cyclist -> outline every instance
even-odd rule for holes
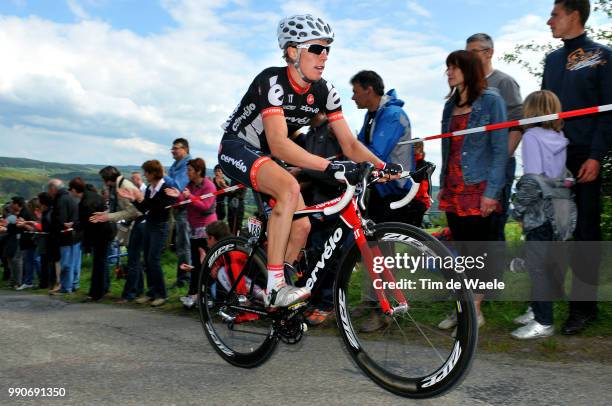
[[[269,219],[268,230],[268,280],[265,298],[266,306],[272,308],[289,306],[308,297],[311,291],[305,287],[299,288],[287,285],[284,276],[284,263],[293,263],[304,246],[310,229],[310,222],[306,217],[292,221],[293,212],[305,207],[298,182],[293,176],[272,159],[273,157],[301,168],[323,171],[330,176],[342,172],[352,182],[356,181],[358,167],[354,162],[346,161],[333,162],[309,153],[290,140],[288,136],[303,126],[307,126],[314,115],[319,112],[325,113],[346,157],[357,162],[368,161],[383,169],[385,164],[354,138],[343,116],[338,91],[321,77],[335,36],[330,25],[320,18],[306,14],[287,17],[280,21],[277,31],[279,47],[288,66],[267,68],[256,76],[236,109],[223,126],[224,132],[219,151],[219,162],[225,174],[257,191],[270,195],[276,202]],[[387,169],[398,174],[402,169],[400,165],[389,164]]]

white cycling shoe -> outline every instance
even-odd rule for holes
[[[275,289],[265,296],[265,306],[269,308],[287,307],[306,299],[311,296],[311,290],[306,287],[297,287],[286,285],[277,290]]]

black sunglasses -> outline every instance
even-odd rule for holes
[[[295,48],[307,49],[309,53],[313,53],[314,54],[319,55],[324,51],[326,51],[326,54],[329,55],[331,47],[318,44],[298,44]]]

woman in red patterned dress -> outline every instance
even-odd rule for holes
[[[446,213],[449,228],[455,241],[492,241],[496,240],[491,224],[491,213],[501,210],[499,195],[503,186],[505,174],[504,170],[508,157],[507,143],[508,139],[508,129],[504,129],[442,139],[442,167],[439,198],[439,208]],[[442,132],[457,131],[506,121],[506,108],[503,100],[496,90],[488,88],[482,64],[475,54],[462,50],[452,52],[446,59],[448,81],[450,92],[444,109],[442,123]],[[472,274],[468,272],[468,278],[478,278],[481,282],[492,279],[495,267],[487,263],[484,269]],[[475,251],[476,243],[470,243],[460,248],[460,255],[473,256],[482,255],[482,248]],[[483,291],[475,290],[475,300],[479,324],[484,324],[484,319],[480,310],[480,304],[484,295]],[[444,330],[456,326],[456,317],[452,315],[438,325]]]

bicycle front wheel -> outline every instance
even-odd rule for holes
[[[457,385],[467,373],[477,345],[477,325],[475,309],[471,292],[465,287],[463,275],[445,267],[453,257],[446,247],[433,237],[418,228],[401,223],[382,223],[375,226],[373,235],[367,236],[368,245],[360,248],[355,244],[349,249],[342,262],[334,287],[337,319],[342,338],[351,357],[364,373],[383,388],[401,396],[413,398],[425,398],[441,395]],[[438,328],[438,322],[448,315],[455,315],[456,332],[443,331]],[[381,298],[387,299],[394,311],[390,317],[381,311]]]
[[[243,237],[231,237],[222,240],[211,249],[205,258],[199,282],[199,305],[201,322],[208,340],[222,358],[236,366],[247,368],[259,366],[271,356],[278,342],[278,337],[275,331],[273,320],[267,317],[263,304],[263,291],[267,283],[266,256],[260,248],[252,249]]]

